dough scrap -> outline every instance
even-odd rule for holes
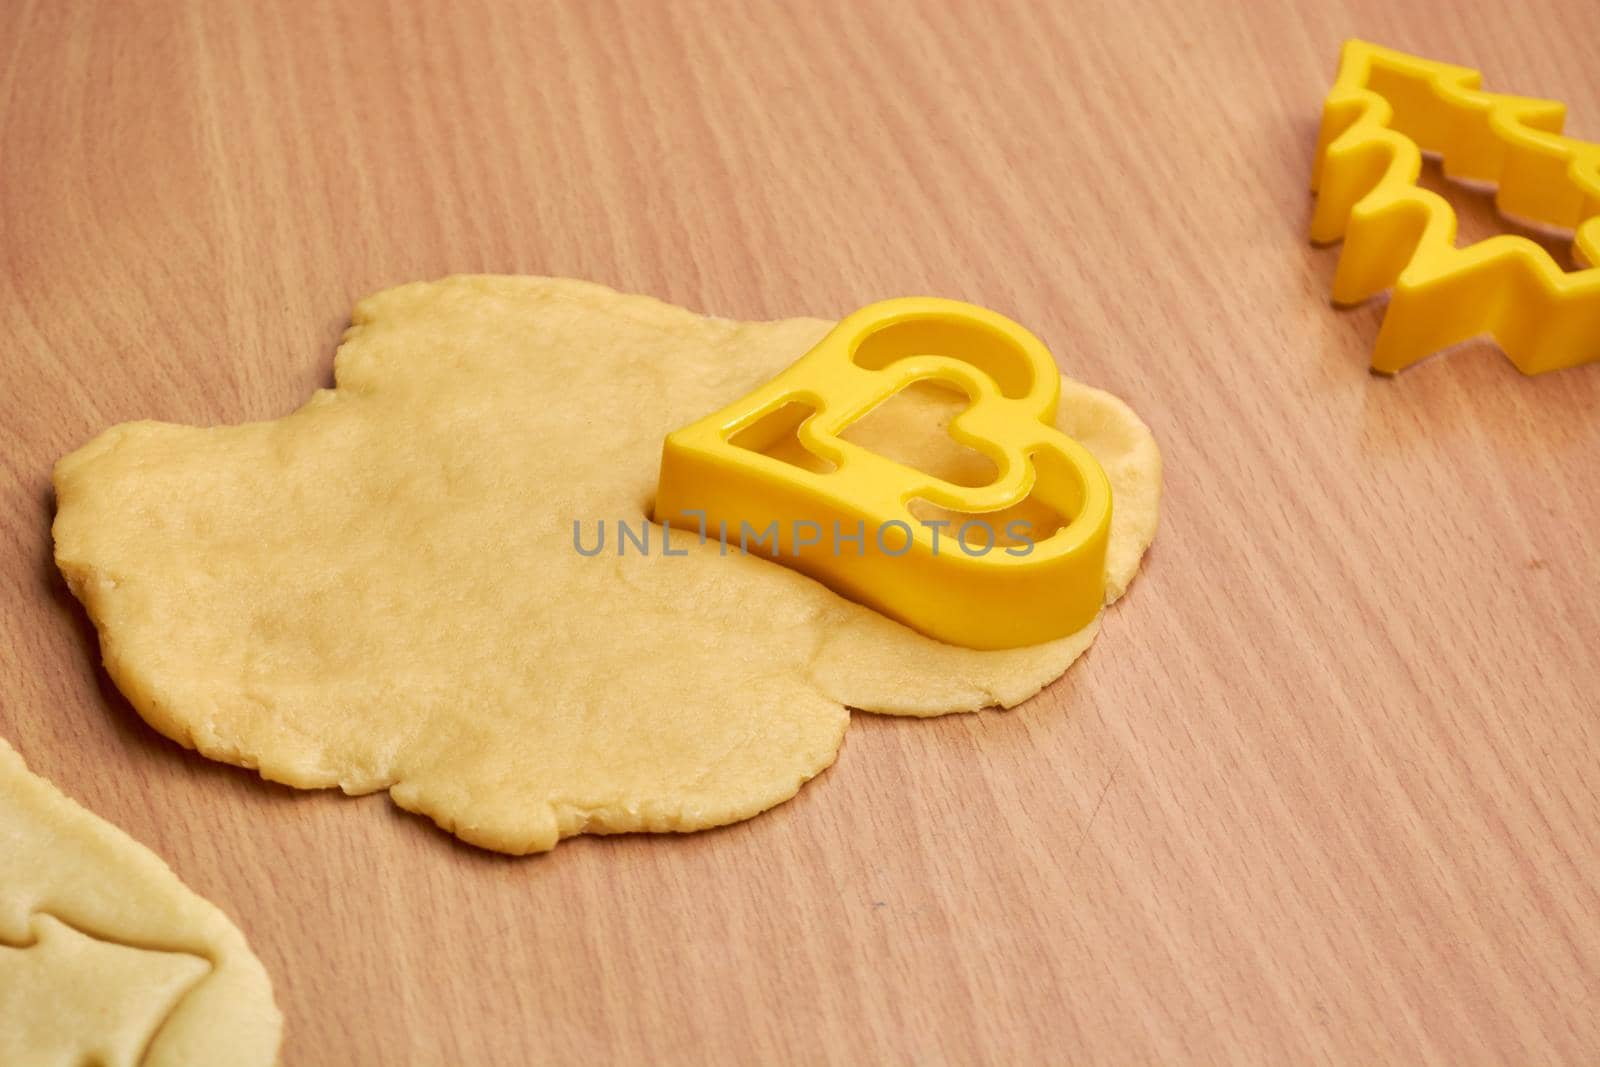
[[[275,1061],[283,1027],[266,972],[239,931],[220,910],[188,889],[157,856],[32,773],[5,740],[0,740],[0,1029],[0,1062],[9,1065],[72,1065],[94,1063],[114,1067],[208,1064],[269,1065]]]
[[[953,648],[918,634],[774,562],[673,539],[674,556],[617,552],[615,537],[592,559],[574,550],[574,522],[591,549],[597,522],[640,524],[648,514],[664,435],[754,387],[800,356],[833,325],[818,319],[734,323],[571,279],[477,276],[398,286],[360,301],[335,359],[336,385],[278,421],[206,429],[144,422],[113,427],[56,465],[56,562],[99,630],[105,667],[135,708],[162,733],[205,754],[299,788],[338,786],[353,795],[387,788],[393,800],[474,844],[515,854],[546,850],[575,833],[696,830],[748,818],[788,798],[835,759],[852,708],[911,716],[1015,705],[1061,674],[1093,641],[1098,624],[1049,644],[1000,652]],[[1059,422],[1104,464],[1116,494],[1107,579],[1108,604],[1124,591],[1156,529],[1161,457],[1146,426],[1117,398],[1064,378]],[[924,433],[949,413],[911,403],[878,433]]]

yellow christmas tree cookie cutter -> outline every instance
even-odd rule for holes
[[[1339,72],[1324,105],[1311,187],[1318,193],[1310,231],[1313,242],[1344,241],[1331,293],[1335,304],[1356,305],[1388,288],[1393,293],[1371,357],[1374,370],[1392,374],[1442,349],[1487,333],[1523,373],[1536,374],[1600,359],[1600,146],[1560,135],[1566,111],[1561,103],[1479,91],[1480,73],[1352,40],[1343,46]],[[1446,199],[1416,185],[1424,152],[1439,155],[1447,177],[1497,185],[1496,206],[1507,216],[1574,233],[1574,256],[1589,268],[1567,273],[1539,244],[1522,236],[1499,235],[1462,248],[1455,247],[1456,217]]]
[[[759,551],[936,639],[972,648],[993,649],[1035,644],[1067,635],[1092,622],[1102,606],[1112,500],[1110,484],[1099,464],[1083,446],[1054,427],[1060,374],[1046,347],[1026,329],[999,314],[970,304],[935,298],[902,298],[875,303],[851,314],[787,370],[728,407],[669,435],[664,444],[654,518],[733,550]],[[970,404],[949,423],[950,436],[995,461],[996,479],[980,487],[959,485],[907,466],[844,439],[842,433],[881,403],[920,380],[963,391]]]

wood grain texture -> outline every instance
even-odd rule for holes
[[[288,1021],[285,1063],[1593,1062],[1600,1057],[1600,367],[1524,379],[1488,345],[1469,346],[1387,381],[1365,370],[1380,309],[1337,312],[1326,301],[1336,253],[1307,246],[1309,152],[1341,38],[1353,35],[1484,68],[1489,86],[1567,100],[1572,133],[1600,139],[1600,24],[1589,0],[1404,4],[1359,0],[1283,3],[490,3],[140,3],[8,0],[0,19],[0,728],[38,771],[154,849],[239,922],[271,971]],[[538,859],[478,853],[378,798],[296,793],[188,753],[146,729],[100,674],[93,634],[50,564],[51,463],[110,423],[143,417],[206,424],[280,416],[330,379],[331,352],[354,299],[380,287],[467,270],[582,276],[730,317],[838,314],[880,296],[928,292],[990,304],[1036,329],[1072,373],[1129,399],[1162,441],[1168,478],[1162,530],[1145,570],[1084,663],[1019,710],[913,723],[858,715],[838,764],[788,804],[747,824],[685,838],[577,839]],[[1497,226],[1484,196],[1451,190],[1472,237]]]

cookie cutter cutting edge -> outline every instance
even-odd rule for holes
[[[1343,46],[1338,74],[1324,104],[1312,179],[1317,196],[1310,237],[1319,244],[1345,239],[1331,292],[1336,305],[1358,304],[1388,288],[1393,292],[1372,355],[1372,369],[1392,374],[1441,349],[1489,333],[1519,370],[1531,375],[1600,359],[1600,146],[1561,136],[1566,109],[1561,103],[1479,91],[1480,72],[1349,39]],[[1588,268],[1566,273],[1540,245],[1525,237],[1501,234],[1462,248],[1455,247],[1456,217],[1445,198],[1416,186],[1423,152],[1440,155],[1447,177],[1496,184],[1496,206],[1504,215],[1574,232],[1574,255]]]
[[[884,300],[850,314],[792,366],[726,408],[669,434],[664,443],[654,519],[722,539],[745,524],[758,533],[777,521],[780,532],[770,556],[938,640],[988,650],[1039,643],[1072,633],[1092,622],[1104,604],[1104,569],[1112,506],[1110,481],[1090,452],[1054,426],[1061,375],[1046,347],[1031,332],[995,312],[958,301],[921,297]],[[964,391],[970,403],[950,421],[949,435],[993,459],[998,476],[984,487],[962,486],[891,460],[840,437],[845,429],[913,382],[930,381]],[[962,523],[994,517],[989,533],[998,535],[1005,510],[1030,500],[1058,516],[1063,524],[1022,553],[1020,540],[972,556],[958,529]],[[913,500],[956,515],[944,537],[912,512]],[[802,520],[831,535],[865,529],[861,547],[826,536],[814,545],[798,532]],[[773,455],[797,442],[803,466]]]

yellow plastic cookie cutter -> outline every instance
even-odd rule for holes
[[[982,307],[943,298],[903,298],[874,303],[846,317],[811,350],[772,380],[726,408],[669,435],[664,442],[655,519],[748,550],[754,535],[760,551],[930,636],[956,645],[990,649],[1036,644],[1072,633],[1093,621],[1101,607],[1113,495],[1105,473],[1087,449],[1053,426],[1060,390],[1060,374],[1046,346],[1019,324]],[[998,471],[993,483],[979,487],[961,486],[894,461],[841,438],[843,430],[912,383],[930,380],[963,390],[970,403],[948,426],[952,438],[990,456]],[[1015,527],[1012,509],[1025,503],[1060,520],[1058,528]],[[951,519],[919,520],[912,507],[917,500]]]
[[[1344,241],[1331,293],[1335,303],[1352,306],[1390,288],[1393,293],[1373,351],[1372,369],[1392,374],[1435,352],[1479,335],[1490,334],[1520,371],[1531,375],[1600,359],[1600,146],[1560,135],[1566,112],[1561,103],[1479,91],[1480,73],[1353,40],[1344,43],[1339,71],[1324,106],[1312,183],[1318,195],[1310,231],[1313,242]],[[1455,248],[1456,217],[1445,198],[1416,186],[1424,152],[1440,155],[1446,176],[1497,185],[1496,205],[1502,214],[1574,233],[1574,257],[1589,268],[1566,273],[1539,244],[1522,236],[1499,235],[1463,248]]]

